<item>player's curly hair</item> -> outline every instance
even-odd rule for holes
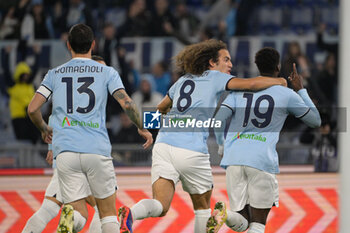
[[[279,52],[275,49],[270,47],[265,47],[258,51],[255,56],[255,62],[261,74],[270,74],[270,75],[274,73],[279,64],[280,58]]]
[[[209,62],[211,59],[215,62],[219,61],[218,60],[219,54],[219,50],[224,49],[228,49],[225,43],[221,41],[215,39],[211,39],[205,41],[187,46],[176,56],[174,58],[176,67],[180,73],[190,73],[196,75],[201,75],[204,71],[208,70],[210,66]]]

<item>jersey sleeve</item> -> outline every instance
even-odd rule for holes
[[[227,84],[234,76],[224,73],[218,72],[217,73],[215,76],[216,77],[212,79],[213,86],[216,87],[217,91],[221,92],[226,90]]]
[[[233,114],[234,111],[235,113],[235,104],[236,106],[235,99],[235,94],[232,92],[231,92],[222,103],[221,106],[224,107],[225,107],[231,110]]]
[[[41,84],[39,88],[38,88],[36,92],[44,96],[46,99],[47,100],[49,99],[52,93],[54,84],[53,85],[52,71],[49,70],[47,74],[45,75],[44,79]]]
[[[231,92],[226,98],[221,105],[220,108],[215,117],[215,119],[219,120],[222,123],[220,128],[214,128],[214,132],[216,137],[216,140],[218,145],[222,145],[224,142],[224,135],[225,135],[224,131],[226,127],[227,119],[231,116],[233,115],[235,107],[235,98],[234,93]]]
[[[112,95],[117,91],[121,89],[124,89],[124,86],[118,72],[113,68],[111,68],[110,74],[108,78],[107,84],[109,93]]]
[[[291,92],[288,104],[288,109],[287,107],[288,112],[294,115],[295,117],[300,119],[309,126],[312,127],[316,127],[320,125],[321,121],[319,113],[315,105],[314,105],[307,92],[306,89],[302,89],[298,91],[298,94],[292,91]]]
[[[174,98],[176,88],[177,82],[173,84],[168,91],[167,94],[172,101]]]
[[[290,97],[289,97],[287,109],[289,113],[294,115],[296,118],[300,118],[304,116],[309,110],[310,112],[310,107],[306,105],[302,98],[296,93],[294,91],[290,91]]]

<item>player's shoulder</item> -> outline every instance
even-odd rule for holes
[[[175,86],[178,85],[182,83],[188,79],[189,79],[189,76],[185,75],[181,76],[173,85]]]
[[[221,72],[217,70],[209,70],[205,71],[202,75],[202,77],[209,77],[207,78],[219,77],[217,76],[222,77],[232,78],[235,76],[225,73]]]
[[[65,67],[70,64],[71,60],[68,61],[60,65],[48,70],[48,74],[50,71],[50,73],[55,72],[57,72],[64,67]]]
[[[224,95],[226,95],[226,97],[224,97],[225,101],[232,100],[233,100],[239,96],[237,95],[242,95],[243,93],[244,92],[230,91],[226,91]]]
[[[280,101],[289,101],[289,100],[294,98],[298,98],[298,94],[293,90],[290,88],[278,85],[275,85],[260,92],[263,94],[267,94],[271,96]]]
[[[103,67],[103,69],[104,69],[108,72],[118,73],[119,75],[119,73],[114,67],[105,65],[98,63],[99,66]]]
[[[272,91],[280,93],[286,93],[284,94],[288,93],[289,94],[294,92],[291,88],[279,85],[276,85],[272,86],[262,91],[268,91],[272,92]]]

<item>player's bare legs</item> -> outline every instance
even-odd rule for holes
[[[153,183],[152,187],[153,199],[157,200],[162,204],[163,208],[162,212],[160,216],[165,216],[169,209],[175,192],[175,186],[172,180],[170,180],[160,177],[158,180]]]
[[[96,206],[96,202],[94,197],[91,195],[85,198],[85,199],[88,204],[92,207],[95,207]]]
[[[212,192],[212,190],[210,190],[202,194],[190,194],[190,195],[193,205],[195,215],[195,219],[194,232],[197,233],[201,233],[206,231],[206,224],[209,218],[211,213],[210,204],[210,200]]]
[[[134,219],[139,220],[150,217],[160,217],[165,216],[169,209],[174,195],[175,190],[175,186],[173,181],[161,177],[153,183],[152,187],[153,199],[144,199],[135,204],[131,209],[125,206],[119,208],[118,213],[119,219],[121,226],[120,231],[124,233],[132,233],[132,224]]]
[[[22,233],[31,233],[42,232],[45,228],[48,223],[58,214],[61,207],[62,203],[56,199],[58,189],[57,180],[57,175],[54,171],[54,174],[46,190],[48,192],[45,197],[40,207],[28,220],[25,226],[22,231]],[[50,165],[52,165],[53,159],[53,155],[52,150],[48,150],[47,157],[46,159]]]
[[[245,219],[249,220],[250,218],[250,205],[247,205],[241,210],[237,212],[242,215]]]
[[[83,229],[88,218],[88,211],[85,199],[80,199],[82,200],[79,200],[69,203],[73,208],[74,210],[74,229],[78,232]]]
[[[119,233],[119,223],[117,217],[116,204],[115,199],[116,201],[116,192],[113,193],[113,194],[108,197],[103,199],[95,198],[97,206],[99,211],[102,227],[102,233],[112,233],[117,232]],[[114,230],[117,229],[118,231]]]
[[[110,196],[106,198],[103,199],[95,198],[99,211],[101,219],[108,216],[116,216],[117,214],[115,205],[116,193],[115,193]]]
[[[56,197],[45,196],[44,198],[49,200],[55,203],[60,207],[62,206],[62,203],[55,198]]]
[[[91,195],[86,198],[86,202],[92,207],[94,208],[95,212],[92,220],[90,224],[89,231],[90,232],[91,232],[101,233],[101,223],[98,209],[96,203],[95,198]]]
[[[87,208],[85,199],[82,199],[69,203],[74,209],[75,210],[79,212],[83,217],[87,219],[88,217],[88,210]]]
[[[250,206],[250,210],[251,214],[249,228],[248,233],[253,232],[264,233],[265,229],[266,222],[268,214],[269,214],[270,208],[266,209],[259,209],[251,207]]]
[[[212,192],[212,190],[210,190],[205,193],[201,194],[190,194],[191,199],[193,204],[194,210],[205,209],[211,208],[210,207],[210,200]]]

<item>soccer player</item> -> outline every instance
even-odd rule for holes
[[[56,160],[60,191],[64,205],[59,225],[58,232],[73,231],[73,216],[75,221],[81,221],[80,228],[74,230],[78,232],[84,227],[88,214],[84,198],[89,195],[90,189],[95,199],[100,215],[103,233],[110,233],[119,232],[119,223],[117,219],[115,204],[115,194],[116,180],[111,155],[111,147],[105,124],[105,110],[108,91],[117,100],[133,122],[138,128],[138,133],[146,139],[145,148],[151,146],[153,141],[152,136],[147,130],[143,129],[138,110],[132,100],[125,91],[119,75],[114,69],[91,60],[91,51],[95,44],[93,33],[89,26],[82,24],[76,24],[70,29],[68,37],[67,46],[72,55],[72,59],[65,64],[48,71],[41,85],[32,100],[28,108],[28,113],[32,121],[41,132],[44,141],[53,145],[53,155]],[[52,128],[48,126],[42,117],[40,108],[51,95],[53,107],[51,116]]]
[[[49,184],[46,189],[45,196],[44,200],[41,206],[28,220],[22,232],[23,233],[38,233],[43,231],[48,223],[58,214],[60,209],[62,205],[62,201],[61,196],[59,190],[57,172],[56,166],[56,162],[53,158],[52,148],[52,144],[49,144],[48,149],[46,160],[52,167],[54,171],[53,175]],[[91,194],[86,198],[86,201],[90,206],[94,208],[95,212],[89,228],[89,232],[100,233],[101,231],[101,226],[98,211],[95,200]],[[101,56],[94,55],[90,58],[96,61],[101,64],[106,65],[106,64]],[[50,125],[50,120],[48,121],[49,125]],[[77,221],[74,223],[77,224]]]
[[[319,127],[321,122],[320,115],[303,86],[302,77],[298,75],[295,64],[293,64],[293,71],[289,79],[294,90],[280,86],[274,86],[255,93],[246,91],[230,93],[222,104],[215,118],[224,122],[227,118],[232,117],[225,141],[223,130],[215,129],[218,144],[222,145],[224,141],[224,152],[221,166],[226,169],[226,182],[230,205],[230,210],[226,212],[225,203],[221,202],[216,203],[213,213],[207,223],[207,233],[217,233],[224,222],[234,231],[243,232],[249,227],[248,233],[264,233],[267,217],[272,206],[278,206],[278,184],[275,174],[279,172],[278,156],[276,151],[276,147],[281,129],[288,114],[292,114],[311,127]],[[279,72],[279,65],[280,55],[274,48],[263,48],[256,53],[255,62],[262,76],[277,76]],[[221,127],[224,129],[225,123]]]
[[[175,190],[175,184],[181,181],[184,190],[189,193],[193,204],[195,216],[194,233],[205,232],[206,222],[210,216],[210,199],[213,186],[213,182],[207,145],[208,129],[186,129],[186,131],[170,132],[163,127],[158,134],[156,143],[153,149],[151,177],[152,175],[152,185],[153,199],[143,199],[131,208],[121,207],[118,212],[122,232],[132,232],[132,220],[164,216],[169,209]],[[261,77],[246,79],[233,78],[230,74],[232,67],[231,58],[225,43],[213,39],[185,47],[176,57],[176,64],[185,74],[170,88],[168,93],[157,107],[164,114],[171,108],[169,115],[185,116],[193,111],[202,112],[196,115],[202,119],[212,118],[219,97],[226,90],[234,89],[243,90],[259,90],[275,85],[286,85],[286,80],[282,78],[278,79]]]

